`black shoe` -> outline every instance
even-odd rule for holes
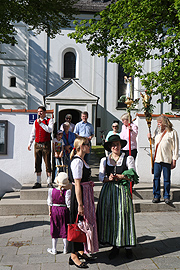
[[[153,198],[152,203],[160,203],[160,199],[158,198]]]
[[[170,199],[166,198],[165,197],[164,201],[166,204],[170,204]]]
[[[31,188],[34,189],[41,188],[41,184],[39,183],[35,183],[33,187]]]
[[[126,251],[126,257],[128,258],[132,258],[133,255],[132,250],[133,249],[125,249]]]
[[[50,188],[54,188],[53,184],[51,183],[50,183],[46,185],[48,186],[46,187]]]
[[[79,265],[78,265],[73,261],[71,257],[69,259],[69,265],[74,265],[78,268],[90,268],[86,265],[87,264],[83,262]]]
[[[114,246],[111,250],[110,254],[109,254],[108,258],[111,260],[117,257],[119,253],[119,249],[118,248]]]
[[[91,256],[87,256],[86,254],[80,254],[78,251],[78,255],[77,253],[79,259],[83,259],[87,261],[85,262],[95,261],[93,260],[97,259]]]

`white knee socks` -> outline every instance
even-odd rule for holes
[[[41,184],[41,175],[37,175],[37,183]]]
[[[68,242],[66,238],[63,238],[64,247],[63,252],[65,254],[67,254],[67,246]]]
[[[47,184],[49,184],[53,181],[51,181],[51,176],[48,176],[47,179]]]
[[[58,238],[52,238],[52,250],[55,251],[56,251],[57,244]]]

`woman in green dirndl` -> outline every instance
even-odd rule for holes
[[[112,135],[104,145],[105,150],[111,152],[107,158],[105,157],[101,159],[99,173],[99,180],[104,183],[101,191],[97,208],[97,218],[98,232],[99,242],[103,244],[108,243],[113,247],[109,255],[109,259],[113,259],[118,256],[120,247],[125,247],[127,257],[131,257],[132,253],[131,247],[136,246],[136,238],[133,207],[130,191],[129,185],[132,180],[137,183],[139,178],[135,171],[135,167],[134,158],[131,156],[125,157],[125,153],[121,153],[121,149],[127,144],[127,140],[122,140],[119,135]]]

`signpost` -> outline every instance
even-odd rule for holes
[[[34,122],[37,118],[37,113],[31,113],[33,114],[29,114],[29,124],[33,124]]]

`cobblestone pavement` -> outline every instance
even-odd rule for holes
[[[112,247],[101,247],[99,252],[96,254],[97,258],[93,263],[88,265],[90,270],[119,269],[141,270],[172,269],[180,270],[180,212],[169,212],[159,213],[136,213],[135,215],[137,238],[138,244],[133,250],[133,256],[130,260],[126,258],[124,249],[120,249],[118,258],[110,261],[108,258],[109,251]],[[69,266],[68,263],[69,254],[64,255],[62,252],[63,248],[62,238],[58,240],[58,255],[52,255],[47,252],[47,248],[51,246],[51,242],[49,216],[0,216],[0,270],[45,270],[78,269],[74,266]]]

